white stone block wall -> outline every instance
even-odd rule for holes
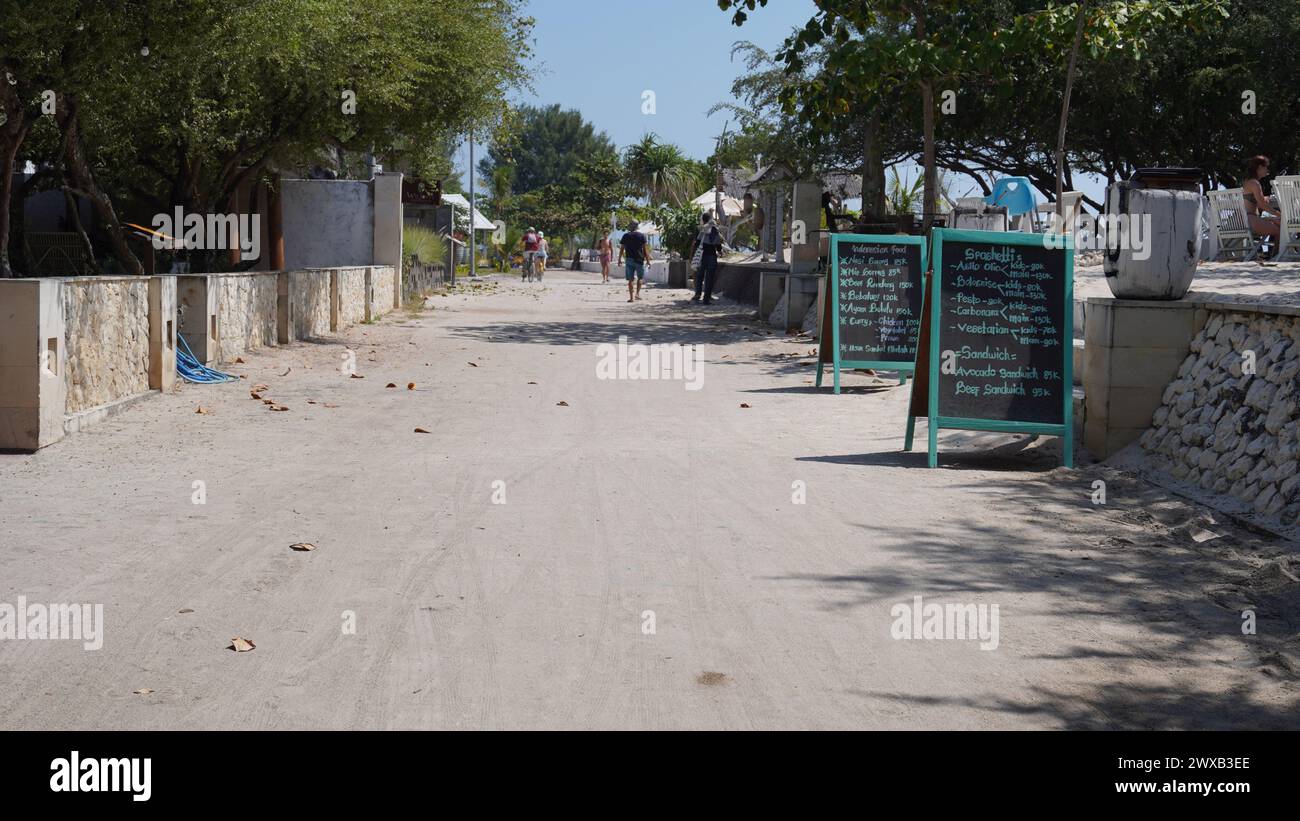
[[[1300,374],[1300,317],[1282,314],[1215,311],[1191,344],[1191,350],[1162,396],[1162,404],[1152,418],[1152,426],[1139,441],[1159,468],[1206,491],[1229,495],[1264,517],[1277,517],[1285,527],[1300,525]]]
[[[327,269],[310,269],[290,272],[290,303],[292,310],[294,339],[301,340],[324,337],[330,333],[330,315],[331,311],[330,286],[331,271]]]
[[[66,412],[71,414],[86,410],[149,390],[149,303],[148,278],[126,278],[69,279],[64,286],[65,344],[67,355],[65,377],[67,388]]]
[[[366,318],[366,267],[354,267],[352,268],[341,268],[337,270],[339,309],[339,330],[353,324],[363,322]]]
[[[393,310],[395,302],[395,268],[390,265],[378,265],[371,268],[371,275],[372,291],[370,295],[372,301],[371,318],[375,318]]]
[[[218,289],[219,357],[220,362],[230,362],[243,353],[258,348],[277,344],[277,285],[275,272],[215,275],[209,278],[209,287]]]

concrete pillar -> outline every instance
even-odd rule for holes
[[[804,181],[794,183],[791,230],[792,253],[791,258],[791,273],[797,274],[814,272],[817,268],[820,254],[820,242],[821,200],[822,188],[820,184]]]
[[[177,278],[172,276],[153,276],[149,283],[149,387],[156,390],[170,390],[176,381],[177,287]]]
[[[203,365],[215,365],[220,359],[220,334],[218,308],[218,289],[211,284],[209,275],[180,275],[176,277],[176,301],[181,318],[179,332],[195,357]]]
[[[63,281],[55,279],[0,279],[0,450],[33,451],[59,440],[64,436],[63,418],[66,410],[66,353],[63,305]]]
[[[1087,300],[1083,378],[1085,411],[1084,444],[1096,458],[1106,458],[1134,441],[1150,426],[1153,414],[1161,406],[1163,394],[1189,352],[1191,339],[1207,322],[1209,312],[1186,300],[1165,301],[1127,300],[1093,297]]]
[[[401,307],[402,292],[401,281],[403,231],[403,209],[401,192],[403,173],[380,173],[373,179],[374,223],[373,264],[393,266],[394,286],[393,309]]]

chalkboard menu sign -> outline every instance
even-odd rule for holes
[[[898,371],[904,380],[914,370],[922,317],[925,238],[912,236],[835,234],[831,239],[831,273],[823,325],[817,380],[820,387],[824,364],[833,364],[835,393],[839,392],[840,370],[847,368],[871,368]]]
[[[937,461],[936,436],[938,428],[1036,433],[1064,437],[1066,465],[1072,464],[1072,297],[1073,249],[1069,239],[1048,244],[1040,234],[939,229],[935,231],[934,272],[926,298],[926,326],[917,366],[928,368],[926,378],[915,383],[906,447],[910,449],[913,420],[919,415],[928,415],[931,466]]]

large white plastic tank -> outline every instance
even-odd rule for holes
[[[1116,248],[1107,246],[1103,263],[1107,283],[1116,298],[1170,300],[1181,299],[1189,291],[1200,258],[1202,202],[1198,181],[1199,171],[1192,169],[1142,169],[1132,179],[1108,186],[1106,198],[1106,217],[1126,215],[1130,224],[1129,241]],[[1134,231],[1139,231],[1140,243],[1133,243]]]

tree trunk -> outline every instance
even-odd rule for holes
[[[1056,209],[1058,216],[1064,218],[1063,192],[1064,186],[1065,145],[1071,96],[1076,72],[1077,60],[1081,45],[1088,0],[1081,0],[1077,16],[1075,36],[1067,69],[1067,74],[1058,133],[1056,156]]]
[[[116,257],[128,274],[143,275],[143,266],[127,245],[125,232],[117,216],[110,197],[100,189],[85,157],[80,132],[77,100],[75,94],[64,94],[59,97],[55,115],[63,136],[63,156],[66,175],[76,192],[90,201],[108,231],[110,244]]]
[[[934,95],[933,80],[928,78],[921,81],[920,85],[923,111],[923,160],[924,176],[923,199],[923,231],[928,233],[936,210],[937,188],[937,173],[935,139]],[[926,40],[926,22],[924,12],[918,9],[914,29],[915,38],[919,41]]]
[[[929,231],[934,215],[937,211],[936,205],[937,197],[937,167],[935,157],[935,126],[933,84],[927,80],[921,82],[921,91],[923,110],[923,158],[924,176],[923,199],[923,230]]]
[[[6,122],[0,129],[0,279],[16,276],[10,261],[9,251],[13,182],[18,152],[32,126],[27,121],[20,100],[8,83],[0,83]]]
[[[866,219],[867,214],[876,219],[882,217],[886,210],[886,183],[883,156],[879,142],[880,134],[880,119],[878,111],[873,111],[866,121],[864,128],[863,163],[863,201],[864,221],[871,221]]]
[[[86,268],[75,273],[78,275],[86,275],[93,274],[95,269],[95,257],[92,243],[80,218],[79,203],[73,193],[65,186],[62,192],[64,196],[65,208],[70,226],[79,237],[83,248],[86,254]]]

